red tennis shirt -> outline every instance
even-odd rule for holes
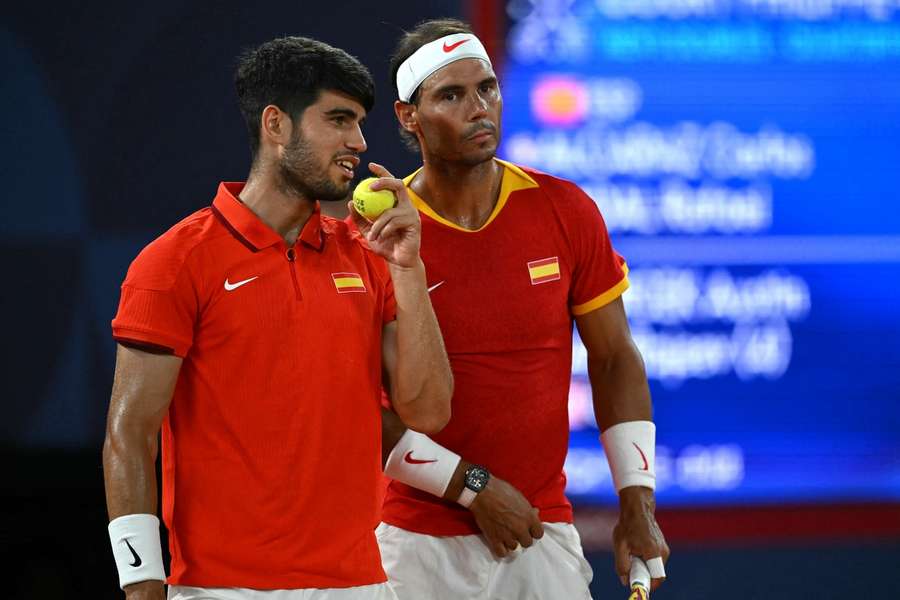
[[[598,309],[620,296],[628,286],[625,261],[614,251],[597,205],[573,183],[499,160],[505,166],[498,203],[487,222],[478,230],[466,230],[439,216],[425,201],[409,191],[422,219],[421,255],[427,268],[430,297],[442,331],[453,372],[455,385],[451,421],[434,439],[469,460],[482,465],[520,490],[539,511],[545,522],[572,522],[572,508],[565,496],[564,463],[568,447],[568,395],[571,373],[573,317]],[[468,509],[391,480],[385,498],[383,521],[405,529],[433,535],[462,535],[480,532]],[[405,179],[408,186],[416,173]]]
[[[122,287],[119,311],[112,323],[113,336],[121,342],[165,347],[184,359],[162,433],[162,513],[170,534],[171,565],[170,584],[264,589],[327,588],[366,585],[386,581],[373,531],[379,519],[381,346],[383,324],[394,319],[396,308],[388,269],[343,222],[321,216],[317,206],[292,248],[236,198],[244,184],[222,183],[212,205],[189,216],[146,247],[132,263]]]

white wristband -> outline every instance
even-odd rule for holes
[[[156,516],[148,514],[129,514],[117,518],[110,522],[108,528],[113,553],[118,570],[120,587],[124,589],[125,586],[142,581],[155,580],[166,581],[162,557],[159,529],[159,520]]]
[[[650,421],[630,421],[612,426],[601,434],[601,438],[617,493],[627,486],[642,486],[655,489],[655,424]]]
[[[427,436],[408,429],[390,453],[384,471],[386,476],[439,497],[443,496],[460,460],[460,456],[434,442]]]

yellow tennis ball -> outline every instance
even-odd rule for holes
[[[369,221],[373,221],[385,211],[395,206],[396,202],[396,198],[393,192],[389,190],[372,191],[370,188],[371,183],[375,182],[379,178],[371,177],[363,180],[355,187],[353,194],[353,202],[355,210]]]

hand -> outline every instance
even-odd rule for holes
[[[620,492],[620,513],[618,522],[614,529],[613,535],[616,570],[623,584],[627,586],[627,580],[631,565],[631,556],[637,556],[647,560],[657,557],[662,557],[664,564],[668,559],[671,552],[654,517],[655,501],[653,490],[645,487],[634,486],[623,488]],[[657,589],[665,578],[654,578],[651,582],[651,591]]]
[[[520,491],[501,479],[491,476],[486,487],[478,493],[469,508],[486,539],[491,550],[498,558],[502,558],[516,549],[519,544],[524,547],[531,547],[533,540],[543,537],[543,529],[539,516],[538,509],[532,506]]]
[[[164,586],[164,582],[157,580],[150,580],[127,585],[124,589],[127,600],[165,600],[166,596]]]
[[[411,203],[406,187],[401,180],[394,178],[386,168],[372,161],[368,166],[373,173],[381,178],[370,185],[371,191],[391,190],[397,198],[396,206],[384,212],[372,223],[357,213],[352,202],[349,203],[349,210],[359,230],[365,237],[370,248],[376,253],[384,258],[392,265],[405,268],[412,268],[418,264],[421,233],[421,221],[417,210]]]

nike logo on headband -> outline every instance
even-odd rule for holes
[[[452,44],[448,45],[446,41],[444,42],[443,47],[443,51],[446,53],[452,52],[455,49],[461,45],[469,41],[472,38],[468,38],[461,40]]]

